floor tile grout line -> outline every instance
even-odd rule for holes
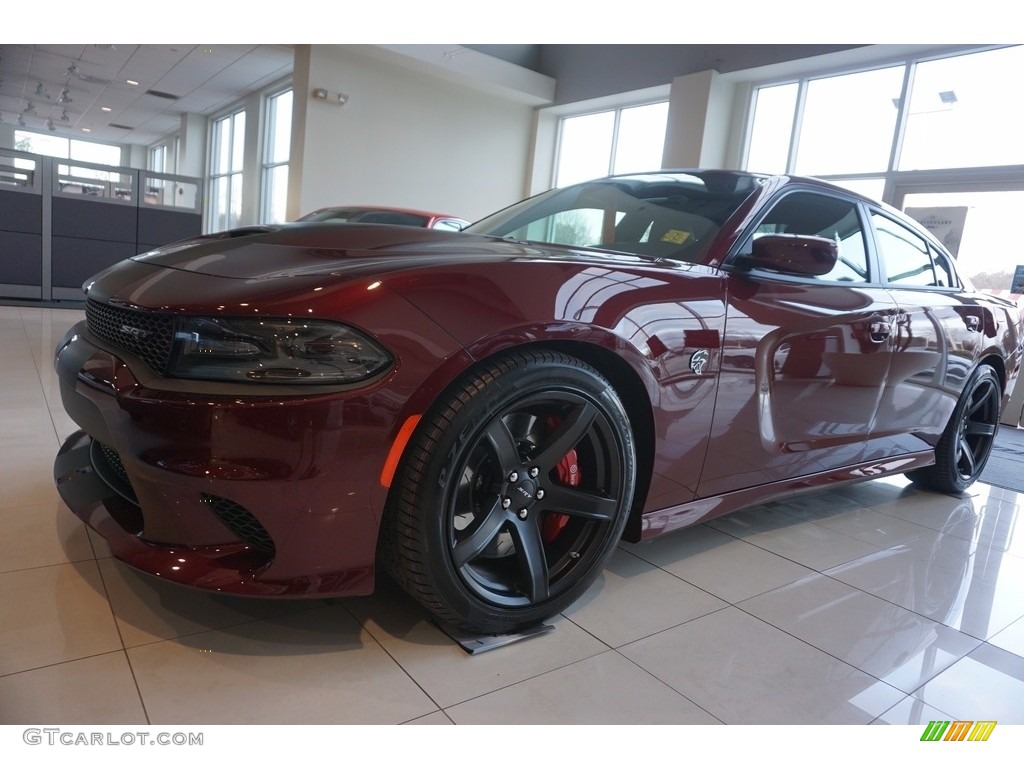
[[[115,648],[115,649],[93,653],[88,653],[84,655],[29,667],[13,671],[0,673],[0,680],[22,674],[29,673],[73,663],[104,656],[117,654],[123,652],[125,648]]]
[[[408,678],[434,705],[438,711],[445,712],[445,708],[440,705],[436,700],[423,686],[415,677],[399,660],[396,656],[389,651],[385,644],[381,642],[370,627],[365,623],[351,610],[346,602],[341,602],[340,606],[356,623],[362,631],[366,632],[382,650]],[[419,717],[425,716],[432,713],[427,713]],[[444,716],[448,717],[447,712]]]
[[[748,616],[770,627],[787,635],[797,641],[826,655],[844,665],[860,672],[885,685],[906,695],[912,695],[930,680],[949,669],[953,665],[977,650],[980,644],[955,660],[920,684],[912,691],[905,691],[893,684],[879,678],[874,674],[849,661],[843,659],[828,650],[819,647],[812,642],[794,634],[789,630],[752,613],[739,605],[733,606]]]
[[[107,585],[106,580],[97,560],[96,567],[114,626],[121,644],[121,648],[126,660],[144,717],[148,726],[153,724],[151,720],[136,672],[126,645],[118,618],[111,599],[109,587]]]

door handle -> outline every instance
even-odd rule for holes
[[[888,340],[892,333],[892,326],[890,323],[879,321],[869,323],[869,336],[872,341],[878,343],[882,343]]]

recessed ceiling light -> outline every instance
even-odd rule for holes
[[[82,130],[87,133],[91,132],[91,128],[83,128]]]
[[[112,110],[112,108],[106,106],[102,106],[101,109],[101,111],[107,112],[111,112]]]
[[[139,85],[139,81],[134,80],[130,79],[126,79],[127,84],[134,86],[138,86]]]

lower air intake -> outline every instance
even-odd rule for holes
[[[243,506],[231,500],[209,494],[201,494],[200,501],[209,506],[214,515],[240,539],[254,549],[270,557],[274,555],[276,548],[272,539],[267,531],[251,513]]]

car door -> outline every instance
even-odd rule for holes
[[[877,279],[870,256],[862,207],[852,198],[809,189],[791,192],[778,199],[726,263],[728,296],[721,373],[709,447],[698,495],[705,497],[854,464],[862,459],[888,371],[892,350],[891,328],[898,314],[895,301]],[[741,265],[755,238],[763,234],[794,234],[823,236],[837,242],[839,258],[832,272],[818,277],[799,277],[762,270],[742,270]]]
[[[963,290],[949,257],[912,229],[885,212],[872,209],[870,216],[881,268],[885,272],[891,295],[899,310],[893,329],[893,360],[888,382],[879,405],[879,417],[870,437],[868,458],[882,458],[931,449],[940,437],[973,368],[981,346],[985,329],[995,325],[991,312]]]

